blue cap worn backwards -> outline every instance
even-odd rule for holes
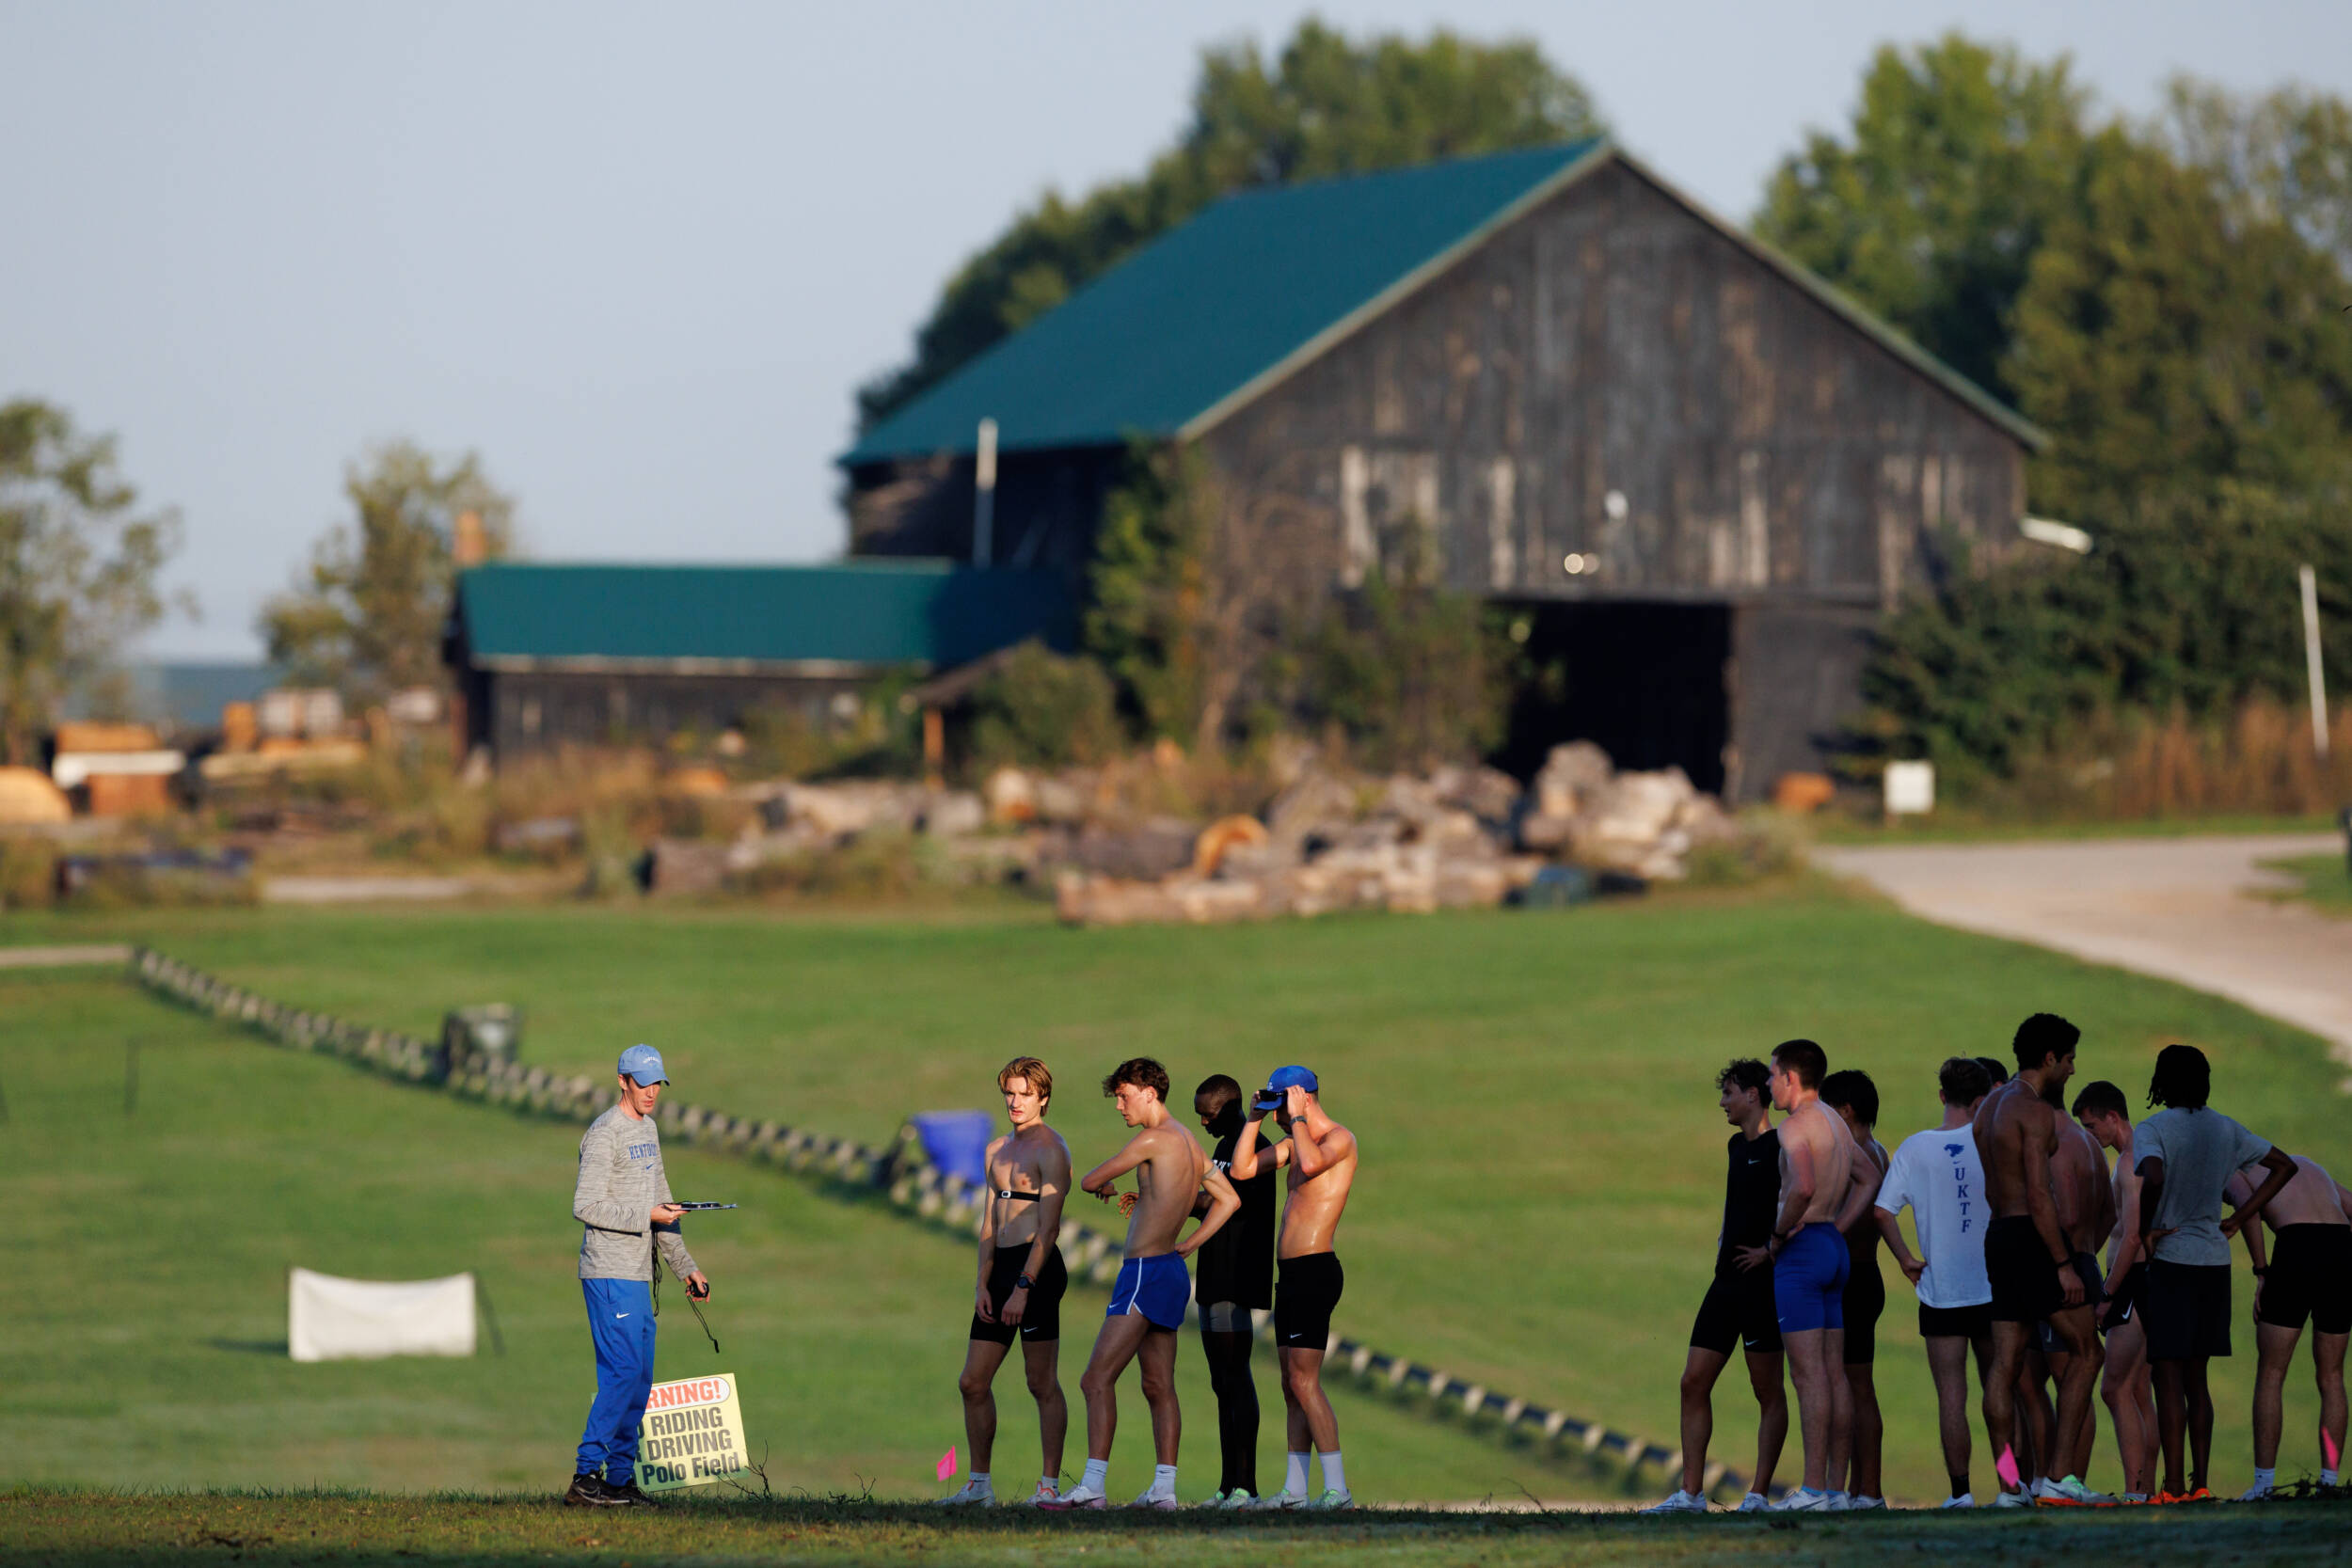
[[[660,1053],[650,1045],[642,1043],[626,1049],[618,1057],[617,1071],[630,1078],[641,1086],[668,1082],[666,1071]]]

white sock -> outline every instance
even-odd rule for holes
[[[1762,1494],[1751,1491],[1743,1496],[1743,1503],[1749,1498],[1754,1498],[1760,1502],[1770,1502]],[[1692,1494],[1696,1497],[1702,1494]]]
[[[2319,1473],[2319,1485],[2333,1487],[2340,1484],[2338,1478],[2340,1472],[2335,1467],[2322,1468]]]
[[[1042,1475],[1039,1485],[1045,1490],[1050,1492],[1058,1491],[1058,1478],[1052,1475]]]
[[[1305,1451],[1287,1451],[1286,1456],[1286,1467],[1284,1494],[1295,1497],[1307,1496],[1309,1453]]]
[[[1080,1484],[1081,1488],[1090,1488],[1099,1492],[1105,1490],[1107,1475],[1107,1460],[1089,1459],[1086,1462]]]
[[[2257,1466],[2253,1471],[2253,1483],[2255,1487],[2266,1490],[2275,1487],[2276,1467],[2265,1468]]]
[[[1325,1488],[1345,1494],[1348,1489],[1345,1481],[1343,1458],[1341,1452],[1336,1450],[1319,1453]]]
[[[1152,1497],[1172,1497],[1175,1494],[1177,1469],[1176,1465],[1157,1465],[1154,1469],[1153,1481],[1146,1495]]]
[[[981,1472],[976,1471],[971,1473],[968,1478],[968,1484],[975,1484],[984,1487],[991,1487],[991,1476],[989,1472]]]

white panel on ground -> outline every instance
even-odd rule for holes
[[[470,1273],[422,1281],[368,1281],[326,1275],[297,1267],[291,1271],[289,1344],[292,1360],[313,1361],[410,1355],[472,1356],[476,1345],[475,1288]]]

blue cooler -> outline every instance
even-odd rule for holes
[[[985,1152],[996,1131],[996,1118],[989,1112],[969,1111],[918,1114],[911,1118],[930,1163],[944,1173],[978,1183],[986,1181]]]

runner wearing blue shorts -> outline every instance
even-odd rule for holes
[[[1874,1169],[1861,1160],[1842,1119],[1820,1103],[1820,1087],[1827,1069],[1826,1054],[1816,1042],[1800,1039],[1784,1042],[1771,1055],[1773,1105],[1787,1114],[1780,1127],[1780,1204],[1771,1242],[1776,1317],[1797,1397],[1804,1454],[1804,1485],[1774,1507],[1784,1511],[1834,1511],[1843,1507],[1844,1495],[1830,1490],[1830,1476],[1843,1473],[1851,1451],[1851,1401],[1843,1370],[1843,1301],[1851,1258],[1837,1221],[1854,1192],[1868,1184]]]
[[[1121,1151],[1082,1177],[1079,1189],[1105,1202],[1116,1201],[1130,1218],[1125,1251],[1107,1312],[1081,1383],[1088,1416],[1088,1459],[1080,1482],[1038,1505],[1048,1510],[1105,1508],[1107,1466],[1117,1423],[1116,1383],[1130,1361],[1140,1358],[1142,1390],[1151,1411],[1157,1464],[1152,1485],[1135,1500],[1137,1507],[1174,1510],[1181,1415],[1173,1384],[1173,1363],[1192,1286],[1184,1261],[1239,1210],[1240,1198],[1224,1174],[1215,1169],[1197,1139],[1175,1123],[1165,1103],[1170,1084],[1164,1067],[1150,1058],[1133,1058],[1113,1070],[1102,1085],[1135,1134]],[[1200,1193],[1208,1194],[1208,1210],[1191,1235],[1177,1240]],[[1137,1176],[1136,1192],[1118,1194],[1114,1183],[1130,1170]]]

